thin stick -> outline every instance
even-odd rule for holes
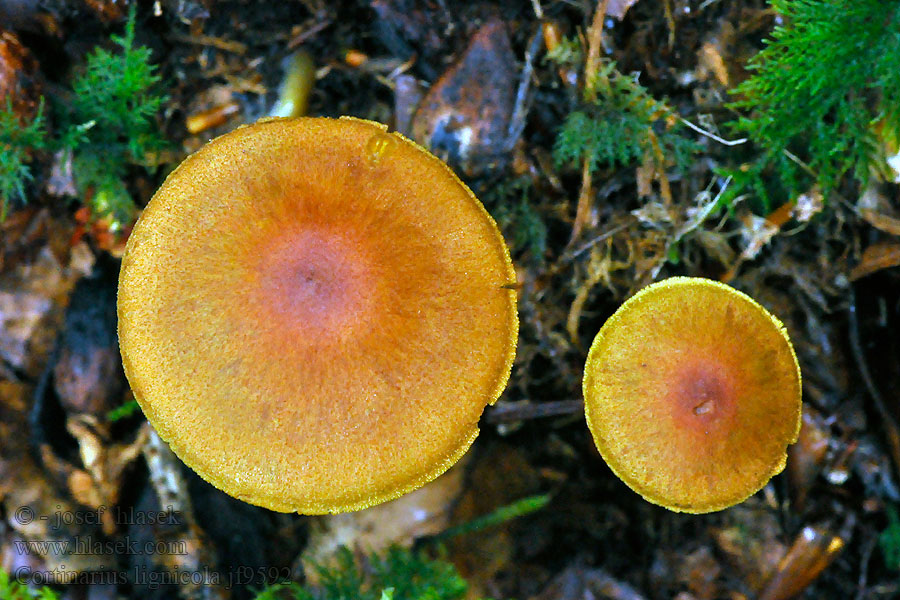
[[[863,381],[879,414],[887,439],[897,474],[900,476],[900,427],[887,407],[872,377],[867,364],[860,340],[855,294],[851,286],[849,293],[848,323],[851,350]]]
[[[507,149],[511,150],[521,136],[526,124],[530,86],[534,68],[534,59],[543,41],[543,29],[539,26],[532,38],[526,50],[525,59],[516,96],[514,108],[508,128],[506,144]]]
[[[566,257],[569,260],[576,258],[598,243],[608,238],[617,233],[630,227],[631,223],[627,223],[615,227],[595,237],[583,244],[583,245]]]
[[[525,402],[501,404],[488,409],[485,417],[486,423],[495,424],[580,413],[583,409],[583,400],[562,400],[537,403]]]
[[[585,156],[583,160],[582,171],[582,181],[576,209],[576,214],[569,242],[567,246],[571,246],[579,237],[582,230],[590,218],[591,209],[594,192],[592,180],[591,162],[589,156]]]
[[[749,138],[742,138],[735,140],[727,140],[694,124],[684,118],[680,118],[681,122],[696,132],[722,144],[728,146],[734,146],[743,144],[747,142]]]
[[[600,0],[594,14],[592,22],[588,32],[588,51],[585,64],[585,74],[584,83],[585,93],[589,99],[595,98],[598,84],[602,85],[604,94],[609,94],[609,81],[597,81],[597,75],[599,71],[601,58],[600,54],[602,46],[604,22],[607,12],[608,0]]]

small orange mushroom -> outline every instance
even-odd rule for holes
[[[221,136],[184,161],[153,197],[128,240],[119,283],[119,335],[126,375],[147,418],[182,460],[205,479],[235,497],[275,510],[311,514],[357,510],[394,498],[437,477],[461,457],[476,437],[481,413],[504,390],[514,355],[518,327],[512,263],[499,229],[478,200],[441,160],[380,124],[354,119],[270,119]]]
[[[699,278],[675,277],[649,286],[624,303],[599,331],[588,354],[583,383],[587,423],[602,457],[621,480],[649,501],[678,512],[703,513],[724,509],[748,498],[785,467],[787,445],[797,442],[801,413],[800,368],[783,324],[751,298],[720,282]]]

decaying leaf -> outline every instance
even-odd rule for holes
[[[469,174],[484,173],[509,159],[509,128],[516,92],[516,58],[512,51],[507,28],[504,22],[493,18],[480,27],[473,36],[459,60],[440,77],[422,101],[413,118],[412,127],[413,137]]]
[[[790,549],[780,563],[775,573],[759,597],[762,600],[789,600],[795,597],[820,575],[823,570],[835,559],[846,544],[844,536],[824,526],[808,526],[803,528],[794,541]]]
[[[310,518],[310,540],[301,558],[306,566],[326,563],[341,546],[357,547],[367,552],[383,550],[393,545],[410,546],[418,538],[438,534],[449,525],[451,512],[462,490],[468,459],[464,458],[444,474],[428,484],[393,501],[381,504],[364,511],[315,517]],[[307,568],[306,572],[312,575],[316,573],[315,569]]]
[[[76,281],[90,270],[95,258],[85,243],[70,247],[71,225],[67,226],[51,218],[44,212],[24,212],[22,219],[0,226],[0,266],[5,266],[0,271],[0,360],[35,377],[40,372],[53,345],[56,334],[63,321],[63,310],[69,294]]]
[[[854,267],[850,273],[850,280],[854,281],[862,278],[884,269],[900,266],[900,243],[896,242],[884,242],[871,245],[864,250],[860,263]]]

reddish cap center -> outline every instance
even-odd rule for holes
[[[669,400],[674,420],[681,426],[695,428],[706,434],[730,420],[735,411],[735,396],[727,368],[712,360],[704,359],[695,359],[682,366],[670,391]]]
[[[371,302],[373,279],[370,261],[357,242],[346,235],[330,230],[305,229],[281,236],[260,251],[257,262],[258,286],[253,295],[259,302],[261,309],[287,326],[294,326],[302,330],[332,330],[337,337],[343,332],[347,333],[367,312]]]

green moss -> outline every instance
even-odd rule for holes
[[[5,600],[58,600],[59,596],[48,587],[39,587],[31,588],[10,577],[4,570],[0,569],[0,599]]]
[[[256,600],[460,600],[465,597],[468,586],[452,565],[443,561],[430,559],[423,554],[393,546],[382,556],[375,554],[363,556],[358,556],[345,547],[339,551],[330,565],[320,565],[316,567],[319,585],[303,587],[298,584],[278,584],[264,589],[256,596]]]
[[[545,57],[545,62],[551,62],[563,67],[575,67],[580,66],[583,62],[583,57],[584,53],[580,41],[575,37],[563,37],[560,41]]]
[[[546,225],[534,206],[530,196],[534,190],[528,177],[518,177],[501,181],[491,187],[482,197],[504,232],[509,237],[514,252],[527,252],[533,260],[541,261],[546,251],[548,233]]]
[[[557,167],[580,168],[581,162],[587,160],[591,173],[604,166],[628,165],[642,158],[652,147],[654,137],[658,143],[661,154],[680,170],[686,169],[692,156],[700,148],[693,140],[685,135],[680,122],[667,105],[656,100],[634,77],[619,73],[614,62],[606,61],[595,78],[604,84],[595,87],[596,97],[585,96],[580,106],[567,116],[556,138],[553,149],[553,156]]]
[[[0,220],[5,218],[10,202],[25,199],[25,187],[32,178],[30,166],[31,153],[46,147],[46,132],[44,127],[43,106],[42,103],[34,119],[23,124],[13,111],[11,101],[7,98],[6,106],[0,113]]]
[[[545,494],[526,497],[507,505],[502,506],[491,512],[459,525],[448,529],[430,539],[431,544],[441,542],[457,536],[469,534],[500,525],[521,517],[529,515],[546,507],[550,501],[550,496]]]
[[[741,169],[728,170],[729,175],[745,174],[732,185],[731,196],[753,191],[769,206],[771,197],[780,196],[786,200],[818,184],[825,194],[837,188],[848,172],[864,184],[873,169],[884,170],[881,142],[896,140],[900,130],[900,56],[900,3],[877,0],[772,0],[772,6],[785,23],[775,28],[765,48],[747,66],[754,74],[733,92],[740,98],[731,106],[744,114],[731,124],[738,134],[748,136],[762,153]]]
[[[156,90],[160,83],[160,78],[150,60],[150,49],[135,46],[135,8],[133,4],[123,36],[112,35],[111,40],[119,48],[114,53],[99,47],[87,56],[84,71],[73,80],[73,96],[71,102],[59,111],[70,135],[67,147],[72,153],[76,185],[82,198],[90,197],[95,214],[110,218],[113,223],[127,222],[133,215],[135,208],[124,182],[130,165],[144,165],[149,156],[160,151],[166,144],[157,126],[156,117],[166,98]]]
[[[157,124],[157,116],[166,98],[158,90],[161,79],[150,61],[150,49],[135,46],[136,5],[132,5],[123,36],[111,35],[111,41],[118,48],[113,52],[98,47],[87,56],[83,70],[73,79],[71,95],[61,98],[52,97],[57,136],[47,137],[42,112],[22,129],[9,104],[0,114],[0,210],[5,211],[10,200],[25,198],[25,185],[32,177],[28,162],[31,151],[45,149],[71,159],[77,191],[82,200],[89,204],[96,216],[108,218],[112,227],[131,220],[136,210],[125,183],[129,169],[152,162],[152,155],[167,146]]]
[[[879,543],[886,565],[893,570],[900,571],[900,518],[895,507],[887,506],[887,512],[889,520],[889,524],[879,537]]]
[[[106,418],[110,423],[118,421],[132,416],[132,415],[140,413],[140,408],[139,403],[135,400],[130,400],[107,412]]]

